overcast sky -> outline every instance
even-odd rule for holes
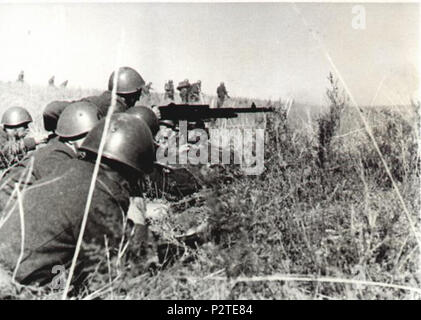
[[[220,81],[224,81],[231,95],[277,99],[281,97],[294,96],[296,100],[318,104],[323,103],[327,74],[331,69],[322,47],[326,48],[359,104],[370,104],[382,82],[375,104],[398,103],[409,98],[417,88],[419,45],[419,10],[417,4],[365,4],[366,16],[366,28],[358,31],[351,26],[356,14],[352,13],[353,4],[297,4],[300,14],[289,3],[236,3],[120,4],[0,4],[0,81],[15,80],[20,70],[25,70],[26,81],[44,85],[53,74],[58,84],[67,79],[72,86],[105,89],[109,75],[117,64],[131,66],[137,69],[146,81],[151,81],[156,91],[163,91],[164,82],[169,78],[177,82],[187,77],[191,82],[201,78],[204,92],[213,94]],[[321,46],[312,34],[321,40]]]

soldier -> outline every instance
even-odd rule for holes
[[[124,112],[129,108],[134,106],[139,99],[141,95],[145,82],[138,72],[132,68],[128,67],[122,67],[118,69],[117,86],[116,90],[117,96],[116,107],[115,112]],[[94,103],[98,107],[101,117],[105,116],[112,100],[112,92],[114,85],[114,72],[109,76],[108,87],[108,91],[103,92],[100,96],[92,96],[82,99]]]
[[[11,197],[16,183],[22,189],[27,185],[31,185],[36,181],[40,180],[55,170],[56,167],[61,165],[63,161],[77,158],[79,149],[89,131],[94,127],[99,120],[98,110],[96,106],[88,102],[73,102],[62,113],[58,121],[57,130],[58,139],[53,139],[43,148],[37,150],[33,153],[8,170],[3,176],[2,181],[5,181],[3,188],[0,191],[0,208],[4,208]],[[32,168],[29,168],[32,160]],[[32,169],[30,173],[26,171]]]
[[[67,87],[68,81],[69,80],[66,80],[60,84],[60,88],[64,88],[63,89]]]
[[[24,81],[24,72],[23,70],[21,71],[20,72],[18,76],[17,82],[23,83]]]
[[[49,87],[55,87],[55,82],[54,84],[55,80],[55,76],[53,76],[49,79],[48,83]]]
[[[165,99],[174,100],[174,89],[173,80],[169,80],[165,85],[164,90],[165,88]]]
[[[47,141],[47,135],[40,135],[36,137],[26,137],[29,131],[28,124],[32,122],[32,118],[28,111],[21,107],[11,107],[4,112],[2,119],[3,130],[0,131],[0,170],[9,167],[23,158],[27,152],[35,149],[37,145]]]
[[[69,267],[75,251],[88,193],[105,122],[103,118],[88,135],[81,148],[86,152],[85,158],[67,160],[52,173],[23,192],[21,206],[25,214],[25,249],[16,274],[16,281],[22,284],[47,284],[57,275],[52,272],[56,266]],[[110,248],[115,249],[121,239],[123,230],[121,217],[127,213],[129,206],[129,199],[133,188],[144,175],[152,170],[154,154],[154,148],[152,135],[146,123],[130,115],[120,113],[112,115],[109,131],[105,142],[96,184],[89,210],[88,220],[84,234],[84,242],[103,245],[105,235],[109,241]],[[9,275],[16,267],[21,251],[21,227],[19,206],[16,206],[0,230],[0,268]],[[82,250],[79,260],[82,264],[88,261],[82,257],[86,251]],[[84,270],[78,267],[78,274]]]
[[[177,85],[177,90],[181,91],[180,92],[180,97],[182,101],[182,103],[188,103],[189,95],[190,88],[191,86],[188,79],[183,80],[185,81],[180,82],[178,86]]]
[[[189,101],[192,102],[198,102],[200,101],[201,87],[201,82],[199,79],[197,82],[192,84],[189,91]]]
[[[217,94],[218,98],[217,107],[219,108],[223,106],[225,98],[230,98],[224,84],[224,82],[221,82],[217,89]]]

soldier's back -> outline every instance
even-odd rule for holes
[[[105,117],[110,106],[112,101],[112,92],[110,91],[104,91],[101,95],[95,96],[91,96],[81,99],[81,101],[87,101],[92,103],[96,105],[98,109],[98,111],[101,117]],[[115,112],[125,112],[128,108],[126,104],[122,98],[117,95],[116,100],[116,107]]]
[[[46,283],[53,279],[52,267],[56,265],[68,266],[74,253],[75,248],[86,203],[86,199],[90,185],[94,164],[83,160],[72,159],[67,161],[47,177],[40,180],[23,192],[22,197],[23,212],[25,213],[25,241],[26,245],[23,259],[16,277],[17,281],[23,284]],[[100,171],[91,203],[88,223],[85,232],[84,241],[102,244],[105,234],[110,240],[110,244],[115,244],[120,236],[121,229],[121,211],[126,212],[129,204],[129,193],[119,184],[109,179]],[[19,207],[15,206],[13,212],[0,230],[0,263],[8,270],[14,270],[20,251],[21,240]]]
[[[4,209],[6,204],[11,198],[15,185],[18,185],[21,190],[29,186],[47,176],[63,163],[65,160],[74,159],[78,156],[72,149],[56,138],[49,142],[46,146],[37,150],[32,154],[27,156],[19,162],[7,170],[3,175],[0,181],[2,187],[0,190],[0,209]]]
[[[225,95],[226,91],[226,90],[225,86],[221,85],[219,87],[218,85],[217,92],[218,97],[223,97]]]

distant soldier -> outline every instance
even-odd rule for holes
[[[153,90],[152,87],[152,82],[149,82],[148,84],[143,87],[142,94],[146,96],[150,96],[151,90]]]
[[[49,79],[48,84],[50,87],[55,87],[55,82],[54,84],[55,80],[55,76],[53,76]]]
[[[30,185],[46,176],[55,170],[56,167],[60,166],[63,161],[77,158],[79,149],[90,130],[96,125],[99,120],[98,110],[96,106],[88,102],[74,102],[67,106],[60,116],[57,125],[57,131],[58,139],[53,139],[44,147],[37,150],[25,158],[7,171],[2,177],[6,182],[0,192],[0,209],[4,209],[5,205],[11,197],[16,184],[20,185],[21,190],[26,185]],[[32,168],[29,168],[32,160]]]
[[[24,81],[24,72],[23,70],[21,71],[20,72],[18,76],[17,82],[23,83]]]
[[[185,79],[185,80],[179,83],[177,87],[177,90],[180,91],[180,97],[182,101],[182,103],[188,103],[189,101],[189,93],[191,85],[188,79]]]
[[[221,82],[217,89],[217,94],[218,98],[217,107],[219,108],[223,106],[225,98],[230,98],[228,94],[228,92],[225,87],[224,82]]]
[[[198,102],[202,99],[200,99],[201,89],[201,82],[199,79],[197,82],[192,84],[189,91],[189,101],[192,102]]]
[[[10,276],[15,269],[19,260],[20,264],[16,274],[16,281],[24,285],[48,285],[57,274],[53,267],[58,265],[68,268],[75,252],[78,236],[81,230],[81,224],[101,139],[104,128],[104,120],[101,120],[88,135],[81,148],[87,153],[82,160],[76,159],[67,160],[47,177],[39,181],[22,193],[21,207],[25,213],[25,249],[22,253],[23,259],[18,259],[21,253],[21,237],[20,206],[15,206],[9,217],[0,230],[0,269]],[[95,188],[89,210],[88,220],[84,234],[84,243],[103,246],[105,236],[108,240],[111,253],[117,252],[123,233],[122,215],[126,216],[129,210],[130,198],[140,179],[152,170],[154,155],[154,147],[151,133],[146,124],[135,117],[120,113],[112,116],[104,148]],[[83,258],[89,254],[89,246],[84,246],[79,261],[82,262],[76,270],[75,279],[89,267],[100,262]],[[92,261],[92,265],[88,265],[88,261]]]
[[[174,89],[173,80],[169,80],[165,85],[164,90],[165,88],[165,99],[175,100],[174,99]]]
[[[32,121],[32,117],[26,109],[21,107],[11,107],[4,112],[1,122],[3,126],[3,130],[0,131],[0,169],[7,168],[22,159],[26,154],[28,152],[35,149],[38,144],[43,143],[47,141],[47,136],[41,135],[38,137],[27,137],[29,131],[28,126]]]
[[[60,84],[60,88],[64,88],[63,89],[67,87],[68,81],[69,80],[66,80]]]
[[[138,72],[132,68],[128,67],[121,67],[118,71],[116,94],[117,93],[116,107],[115,112],[123,112],[134,106],[139,99],[141,95],[145,82]],[[101,116],[105,116],[112,101],[112,92],[114,85],[114,72],[109,76],[108,87],[108,91],[103,92],[100,96],[92,96],[81,99],[87,101],[94,103],[98,108]]]

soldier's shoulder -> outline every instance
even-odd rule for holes
[[[60,162],[60,165],[57,165],[47,176],[39,181],[49,178],[67,176],[63,179],[68,181],[79,180],[81,184],[86,178],[89,179],[93,171],[93,165],[89,166],[85,161],[75,158],[70,159],[66,159]]]
[[[90,96],[82,99],[83,101],[87,101],[92,103],[96,105],[98,108],[100,112],[104,113],[105,116],[106,112],[105,112],[111,104],[112,100],[112,92],[107,90],[106,92],[105,90],[102,94],[95,96]],[[123,110],[127,109],[125,102],[122,98],[117,95],[116,100],[117,106],[117,110]]]
[[[76,159],[71,159],[63,161],[63,163],[61,167],[64,172],[68,169],[70,169],[74,171],[74,173],[76,173],[80,175],[85,175],[83,174],[89,173],[90,174],[86,177],[89,181],[91,179],[92,173],[94,169],[94,164],[90,162],[75,158]]]

